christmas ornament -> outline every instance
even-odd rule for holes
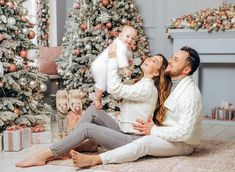
[[[10,64],[8,67],[8,72],[15,72],[17,69],[16,65],[14,64]]]
[[[127,21],[124,17],[121,21],[121,22],[124,26],[127,22]]]
[[[47,89],[46,83],[45,85],[44,83],[40,85],[40,90],[41,92],[45,92]]]
[[[25,16],[21,16],[21,20],[24,22],[27,22],[27,18]]]
[[[26,58],[27,56],[27,51],[26,50],[22,50],[20,51],[20,55],[22,58]]]
[[[21,77],[19,80],[19,84],[23,86],[25,86],[27,83],[27,79],[25,77]]]
[[[111,27],[112,29],[112,24],[113,23],[110,22],[106,23],[106,28],[110,29]]]
[[[90,44],[86,44],[85,49],[89,50],[93,49],[92,48]]]
[[[28,34],[28,38],[31,39],[33,39],[35,36],[35,32],[32,30],[30,30]]]
[[[80,27],[82,30],[86,30],[87,28],[87,24],[83,23],[80,25]]]
[[[0,33],[0,40],[1,42],[4,38],[3,34]]]
[[[8,1],[6,4],[8,8],[9,8],[13,9],[14,5],[11,1]]]
[[[80,3],[75,3],[73,6],[74,9],[79,9],[80,7]]]
[[[27,16],[28,12],[29,11],[25,8],[23,8],[22,11],[22,15]]]
[[[10,16],[7,20],[7,23],[12,26],[16,24],[16,22],[15,18],[11,17]]]
[[[105,7],[106,7],[110,4],[110,0],[101,0],[102,5]]]
[[[27,35],[29,31],[28,32],[28,28],[23,28],[22,31],[23,34],[26,35]]]
[[[1,6],[5,5],[5,0],[0,0],[0,5],[3,5]]]
[[[37,82],[33,80],[31,82],[30,80],[29,87],[33,89],[36,88],[37,84]]]
[[[75,51],[74,49],[74,55],[79,56],[80,56],[81,52],[80,53],[80,49],[76,49]]]

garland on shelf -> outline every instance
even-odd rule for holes
[[[37,16],[38,20],[37,31],[37,38],[38,46],[49,46],[49,16],[50,18],[49,11],[49,0],[37,0]]]
[[[184,15],[176,19],[172,19],[172,24],[167,28],[170,29],[193,29],[195,30],[204,29],[210,32],[214,30],[217,31],[221,30],[225,31],[226,30],[235,29],[235,3],[234,5],[228,4],[223,3],[219,8],[209,9],[209,8],[198,11],[194,14]]]

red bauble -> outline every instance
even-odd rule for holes
[[[35,36],[35,32],[32,30],[30,30],[28,34],[28,38],[31,39],[33,39]]]
[[[80,56],[81,52],[80,53],[80,49],[75,49],[74,51],[74,55],[79,56]]]
[[[97,30],[101,30],[102,29],[102,25],[101,24],[97,24],[99,25],[95,26],[96,31]]]
[[[110,4],[110,0],[101,0],[102,5],[105,7],[106,7]]]
[[[1,6],[5,5],[5,1],[4,0],[0,0],[0,5],[3,5]]]
[[[80,27],[82,30],[86,30],[87,28],[87,24],[83,23],[80,25]]]
[[[20,55],[22,58],[26,58],[27,56],[27,51],[23,50],[20,51]]]
[[[4,38],[3,34],[0,33],[0,40],[1,42]]]
[[[8,72],[15,72],[17,69],[16,65],[14,64],[10,64],[8,67]]]
[[[110,22],[106,23],[106,28],[110,29],[111,27],[112,29],[112,24],[113,23]]]
[[[137,45],[135,44],[134,43],[131,47],[131,48],[134,52],[137,48]]]
[[[13,2],[9,1],[5,4],[10,8],[13,9],[14,7],[14,6]]]

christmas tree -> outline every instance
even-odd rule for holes
[[[81,96],[84,97],[85,106],[90,104],[91,94],[94,90],[94,81],[90,69],[90,65],[95,58],[106,48],[107,48],[118,35],[123,25],[132,25],[138,30],[138,34],[135,45],[132,45],[134,59],[135,69],[133,73],[134,78],[139,72],[139,66],[141,63],[141,57],[144,55],[149,55],[149,48],[143,28],[143,23],[135,5],[133,0],[77,0],[74,5],[68,16],[69,18],[66,23],[67,30],[63,38],[63,55],[57,60],[58,68],[58,72],[61,76],[67,89],[80,89],[82,94]],[[111,101],[107,98],[106,105]]]
[[[24,0],[0,0],[0,127],[11,125],[23,125],[32,126],[44,122],[46,115],[50,114],[49,110],[49,106],[42,103],[43,93],[47,89],[44,83],[47,79],[47,77],[39,73],[32,57],[29,57],[29,52],[35,48],[35,46],[31,40],[35,37],[35,33],[33,30],[33,25],[27,18],[28,11],[23,5]]]

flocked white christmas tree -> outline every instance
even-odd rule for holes
[[[91,62],[117,37],[123,25],[133,25],[138,31],[138,36],[136,42],[132,47],[134,58],[135,70],[133,76],[134,78],[139,72],[139,66],[141,62],[141,57],[144,55],[149,55],[149,48],[143,28],[143,24],[133,0],[77,0],[68,15],[69,18],[66,24],[67,31],[64,36],[63,41],[63,54],[57,61],[58,67],[58,72],[61,76],[67,89],[81,89],[83,98],[86,95],[84,99],[85,108],[91,101],[89,97],[94,90],[94,81],[90,69]],[[107,99],[103,102],[110,107],[110,100]]]
[[[35,49],[35,45],[30,41],[35,37],[35,33],[32,28],[33,26],[27,18],[28,10],[22,6],[24,0],[0,0],[0,127],[17,124],[31,126],[44,122],[46,114],[47,115],[51,113],[49,111],[50,107],[42,103],[43,93],[46,89],[46,85],[44,83],[47,79],[44,75],[39,73],[37,68],[34,64],[34,60],[28,56],[30,50]]]

